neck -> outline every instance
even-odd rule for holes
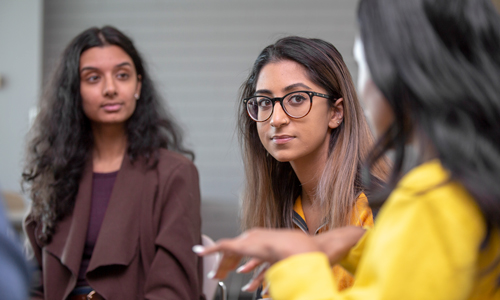
[[[93,123],[92,128],[94,140],[93,157],[93,166],[94,172],[99,172],[103,173],[116,171],[120,168],[127,146],[127,139],[124,126],[123,124],[103,125]]]
[[[292,161],[290,163],[301,184],[302,190],[301,196],[303,205],[314,206],[320,205],[317,203],[315,195],[317,186],[321,178],[327,159],[327,150],[326,150],[306,158],[300,160]]]
[[[290,162],[301,184],[302,188],[301,196],[302,202],[302,208],[305,218],[306,223],[309,229],[309,234],[315,234],[323,221],[323,215],[321,203],[316,195],[317,187],[322,175],[327,159],[327,151],[319,151],[316,155],[312,155],[307,159],[304,158],[300,160]]]
[[[438,157],[438,154],[433,144],[427,137],[425,134],[419,134],[413,133],[410,141],[408,145],[412,150],[415,154],[415,159],[417,160],[414,164],[421,164],[434,159]]]

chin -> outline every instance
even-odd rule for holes
[[[293,158],[291,156],[277,153],[270,153],[277,161],[282,162],[289,162],[293,160]]]
[[[99,119],[101,120],[97,120],[93,121],[93,123],[98,124],[102,126],[113,126],[125,124],[126,120],[120,119]]]

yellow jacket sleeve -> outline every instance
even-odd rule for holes
[[[475,284],[478,250],[485,235],[485,225],[480,211],[468,193],[459,184],[447,183],[439,186],[435,185],[417,188],[403,185],[395,190],[381,211],[376,225],[362,242],[364,246],[355,275],[356,279],[353,288],[338,292],[332,282],[327,258],[317,253],[297,255],[276,264],[267,272],[266,277],[269,283],[272,300],[293,300],[306,299],[310,300],[343,299],[382,299],[386,300],[395,299],[415,300],[428,299],[469,299]]]
[[[360,260],[362,256],[364,248],[366,244],[367,237],[370,235],[371,229],[372,228],[366,227],[365,226],[366,231],[365,233],[355,246],[351,249],[346,257],[341,261],[339,263],[343,268],[352,274],[355,274]]]
[[[266,273],[266,278],[271,284],[271,296],[272,300],[279,299],[308,300],[319,299],[334,299],[336,292],[336,286],[327,257],[321,252],[313,252],[293,256],[274,265]]]

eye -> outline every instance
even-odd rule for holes
[[[129,78],[130,76],[129,74],[124,72],[121,72],[117,74],[117,78],[123,80],[125,80]]]
[[[270,109],[272,106],[272,101],[270,99],[262,97],[263,98],[259,98],[257,101],[259,109]]]
[[[291,105],[294,106],[298,106],[307,102],[308,98],[307,100],[306,94],[300,93],[295,93],[297,94],[293,94],[287,97],[286,102]]]
[[[100,78],[100,76],[98,75],[91,75],[86,77],[86,81],[90,83],[94,83],[98,81]]]

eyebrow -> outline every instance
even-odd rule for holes
[[[81,73],[88,70],[93,71],[98,70],[98,68],[90,66],[86,66],[88,67],[84,67],[80,70],[80,74]],[[126,66],[132,66],[131,63],[127,62],[123,62],[115,66],[114,68],[120,68]]]
[[[288,92],[300,87],[300,88],[304,88],[310,90],[311,90],[311,88],[305,84],[300,82],[288,86],[283,89],[283,92]],[[264,89],[260,89],[255,92],[255,94],[267,94],[271,95],[273,94],[270,90]]]

